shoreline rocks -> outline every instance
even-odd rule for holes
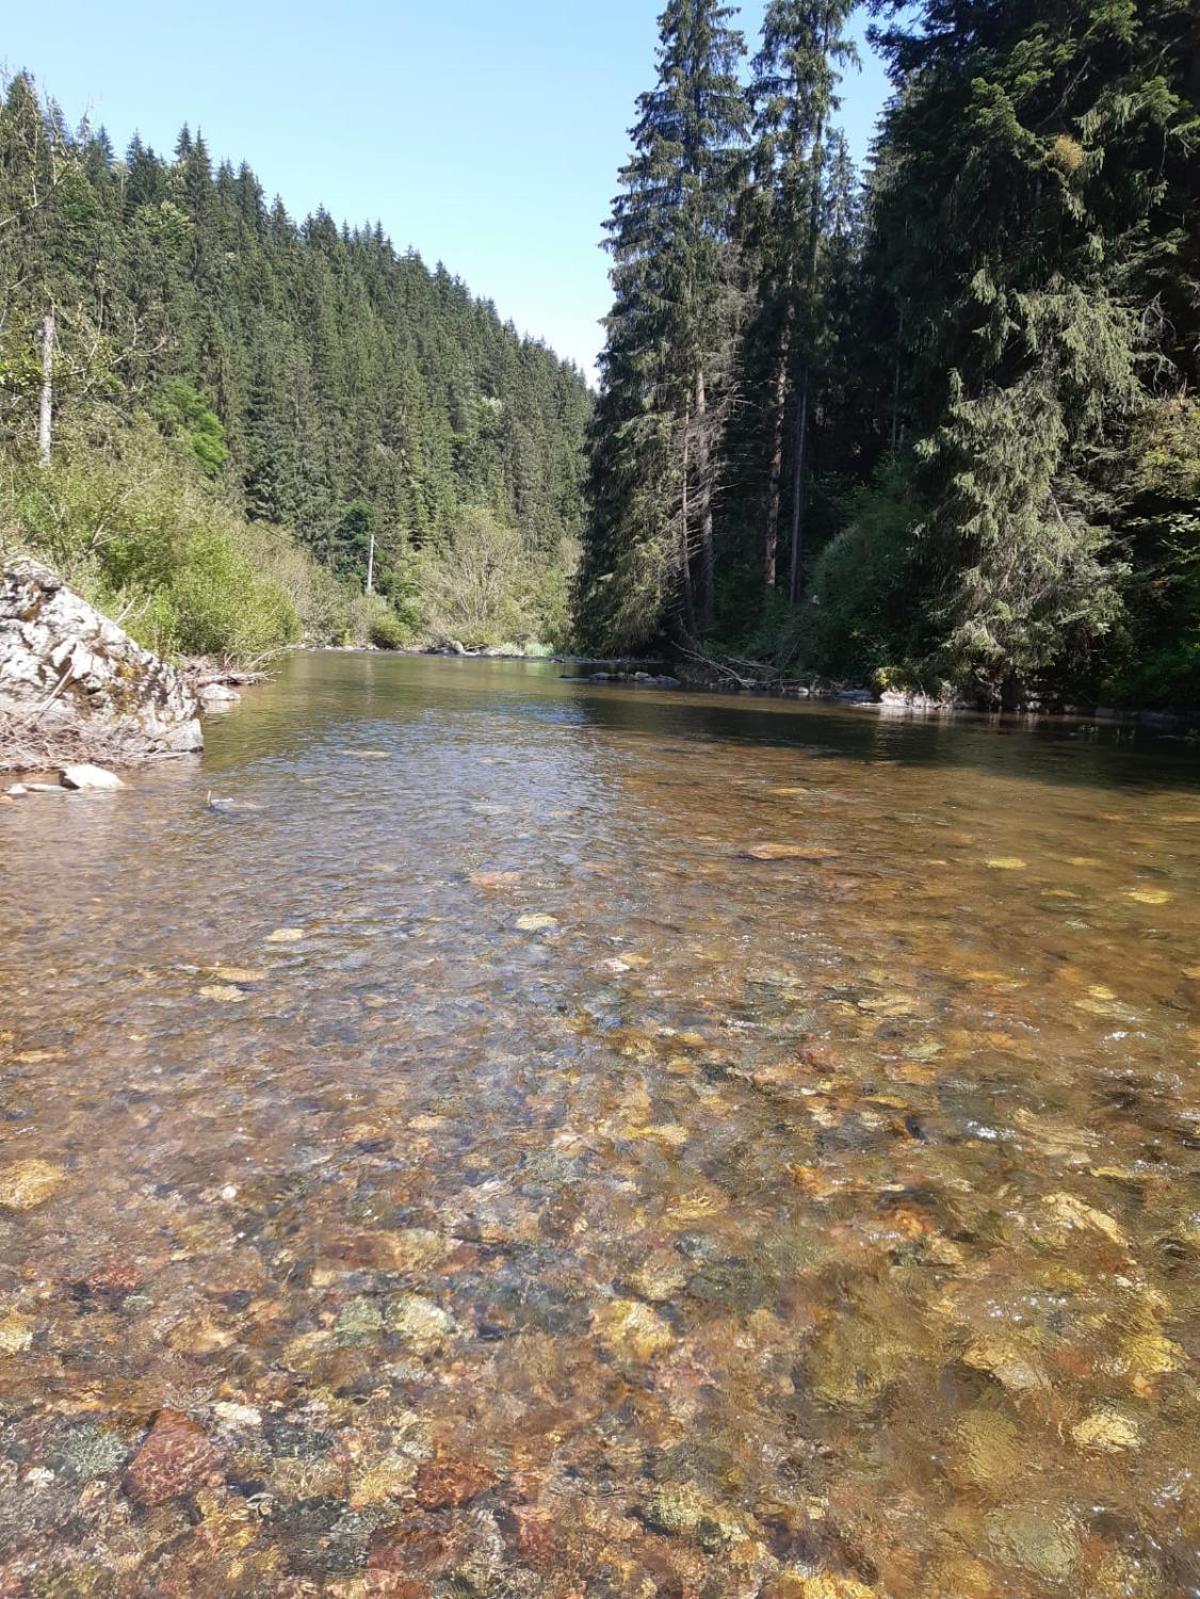
[[[145,649],[48,568],[33,560],[17,560],[4,568],[0,584],[0,769],[27,770],[101,763],[128,764],[152,757],[197,752],[203,745],[197,700],[180,672]]]
[[[63,768],[60,774],[60,785],[68,790],[85,791],[113,791],[121,789],[125,786],[121,779],[107,769],[91,764],[84,763]]]

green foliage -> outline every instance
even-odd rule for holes
[[[561,635],[565,620],[567,582],[561,558],[548,560],[531,556],[517,529],[500,521],[486,508],[472,507],[461,514],[440,548],[420,551],[410,568],[413,599],[422,620],[422,630],[438,642],[456,641],[470,648],[545,641]]]
[[[863,201],[833,120],[850,8],[839,0],[770,0],[749,90],[753,136],[736,231],[724,233],[720,272],[679,274],[687,164],[672,160],[680,114],[661,131],[654,120],[671,103],[673,46],[704,8],[676,4],[665,12],[658,91],[646,99],[613,221],[615,301],[592,442],[593,500],[579,598],[581,631],[592,646],[636,648],[682,620],[708,626],[706,606],[689,607],[689,560],[698,542],[687,491],[704,476],[713,488],[717,613],[708,638],[792,672],[863,678],[884,669],[915,683],[942,679],[986,706],[1098,694],[1194,705],[1200,580],[1200,425],[1192,396],[1200,389],[1200,300],[1194,240],[1200,201],[1200,82],[1195,73],[1195,0],[1137,6],[1120,0],[1063,0],[1051,18],[1039,0],[874,0],[894,85]],[[738,351],[721,384],[727,403],[699,473],[684,353],[700,347],[688,321],[689,290],[700,281]]]
[[[719,436],[732,396],[730,362],[738,308],[737,261],[733,243],[739,172],[749,113],[737,77],[743,51],[742,37],[728,26],[732,11],[717,0],[670,0],[660,19],[657,83],[640,101],[632,156],[624,168],[608,228],[615,299],[602,366],[604,384],[591,439],[591,516],[578,592],[582,634],[592,648],[637,648],[661,628],[668,614],[686,628],[712,620],[715,590],[714,503],[720,480]]]
[[[827,545],[814,566],[808,603],[800,608],[807,630],[801,646],[802,657],[817,671],[837,679],[860,677],[894,663],[920,657],[922,640],[914,628],[920,624],[911,602],[919,556],[916,530],[918,515],[909,479],[893,462],[877,473],[876,480],[850,497],[845,528]]]
[[[340,518],[332,536],[326,562],[333,570],[345,576],[352,576],[365,586],[369,570],[371,540],[374,527],[374,511],[365,501],[357,500],[347,507]]]
[[[367,641],[378,648],[386,650],[399,650],[411,642],[412,635],[398,616],[383,601],[377,600],[369,609],[366,622]]]
[[[28,552],[47,562],[148,647],[167,654],[215,654],[252,658],[298,640],[306,632],[319,640],[336,621],[326,578],[307,556],[275,529],[269,543],[212,492],[197,469],[182,469],[176,451],[148,419],[106,430],[99,425],[63,437],[51,468],[42,469],[8,459],[0,473],[0,526],[5,553]]]
[[[224,427],[219,418],[198,391],[182,379],[172,378],[164,382],[150,410],[165,432],[184,441],[205,476],[217,477],[229,458],[229,451]]]
[[[341,576],[366,579],[366,537],[377,535],[377,571],[385,577],[406,550],[438,543],[465,506],[481,505],[517,529],[530,556],[549,560],[578,530],[582,514],[582,448],[592,402],[581,374],[534,340],[524,338],[440,265],[430,270],[415,253],[399,254],[379,227],[339,228],[324,208],[299,223],[265,198],[250,167],[214,166],[200,135],[186,134],[168,158],[135,139],[122,161],[86,126],[73,133],[23,75],[11,80],[0,111],[0,441],[19,456],[33,449],[41,373],[38,327],[46,311],[56,311],[55,410],[60,427],[102,397],[129,419],[142,406],[254,520],[283,528]]]

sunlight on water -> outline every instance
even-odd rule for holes
[[[882,721],[878,716],[561,683],[554,667],[300,656],[211,732],[207,757],[138,774],[120,796],[38,796],[0,813],[5,879],[0,988],[0,1594],[656,1596],[693,1599],[1168,1599],[1200,1592],[1200,1093],[1200,763],[1181,746],[1133,747],[1127,734]]]

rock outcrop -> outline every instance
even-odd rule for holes
[[[178,670],[145,650],[49,569],[30,559],[6,565],[0,585],[0,765],[29,766],[95,760],[110,762],[135,761],[150,756],[199,750],[203,743],[196,699]]]

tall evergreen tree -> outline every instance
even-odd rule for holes
[[[712,621],[715,601],[714,501],[719,478],[722,423],[730,401],[732,335],[736,320],[735,210],[748,113],[738,78],[743,40],[729,25],[732,10],[714,0],[672,0],[661,16],[657,85],[641,98],[630,157],[608,227],[615,304],[609,317],[592,470],[594,511],[583,575],[583,610],[595,637],[631,644],[651,636],[669,610],[689,628]],[[693,572],[694,549],[699,548],[699,575]]]
[[[839,103],[836,92],[842,67],[856,59],[854,47],[844,34],[855,0],[771,0],[764,19],[762,47],[755,60],[751,96],[754,109],[754,231],[760,260],[755,334],[769,351],[761,411],[770,443],[768,493],[764,519],[763,576],[768,592],[776,583],[788,418],[791,422],[791,492],[788,522],[788,593],[793,602],[799,597],[803,574],[803,543],[809,443],[814,401],[829,330],[820,281],[825,196],[831,175],[831,118]],[[844,185],[844,170],[832,177]]]

